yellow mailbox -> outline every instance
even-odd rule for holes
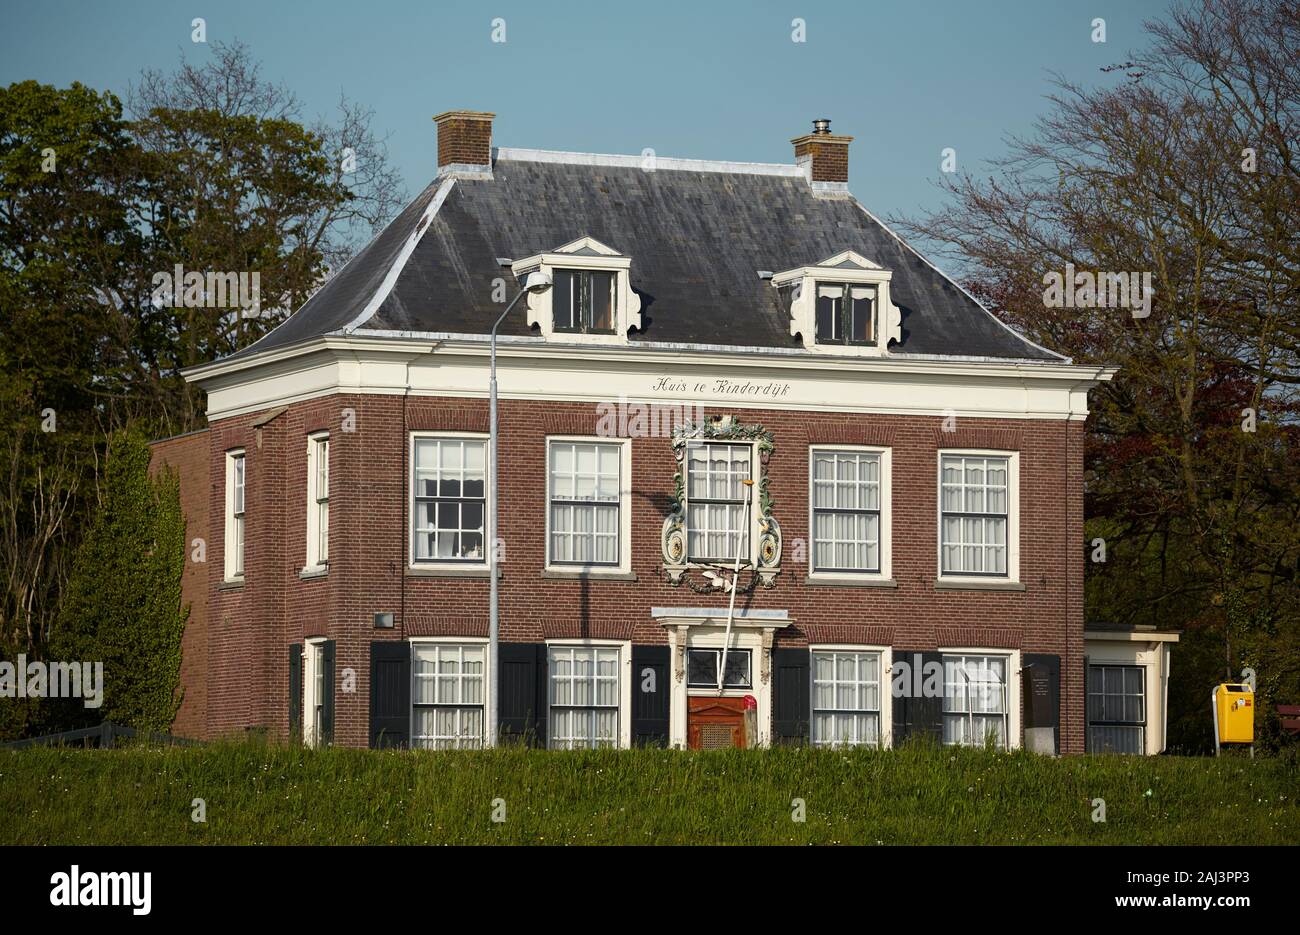
[[[1213,695],[1216,735],[1216,746],[1220,743],[1234,743],[1253,744],[1254,691],[1248,684],[1238,683],[1220,683],[1214,690]]]

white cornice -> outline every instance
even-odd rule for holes
[[[812,411],[1025,419],[1085,419],[1087,412],[1087,390],[1114,375],[1114,368],[1031,362],[889,358],[835,358],[813,355],[739,353],[734,349],[611,347],[547,343],[537,339],[517,339],[498,346],[500,398],[545,401],[683,403],[741,410],[758,408]],[[186,371],[186,378],[208,391],[208,417],[214,420],[337,393],[481,398],[487,395],[488,344],[479,336],[409,339],[335,335],[244,358],[220,361]]]

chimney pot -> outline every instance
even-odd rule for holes
[[[829,135],[831,122],[829,118],[822,118],[813,120],[814,134],[819,135]]]
[[[491,146],[493,113],[464,110],[453,110],[437,114],[433,119],[437,128],[437,167],[440,174],[445,170],[476,172],[491,172]]]

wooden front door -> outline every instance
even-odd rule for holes
[[[708,749],[728,747],[745,747],[744,712],[744,699],[729,697],[688,697],[688,749]]]

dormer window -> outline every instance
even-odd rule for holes
[[[553,271],[554,280],[552,302],[554,332],[615,335],[615,289],[616,273],[608,271],[560,268]]]
[[[546,339],[565,343],[627,345],[629,331],[641,328],[641,297],[631,288],[631,258],[588,236],[513,263],[511,269],[521,283],[531,273],[540,272],[552,278],[552,287],[529,295],[527,301],[528,323]]]
[[[890,299],[892,272],[852,251],[845,251],[818,263],[781,272],[771,276],[771,283],[777,289],[781,304],[790,315],[790,334],[801,339],[805,348],[824,354],[872,356],[888,353],[888,342],[901,340],[901,311]]]
[[[816,282],[816,344],[840,344],[874,346],[876,330],[874,321],[875,305],[875,287],[838,283]]]

